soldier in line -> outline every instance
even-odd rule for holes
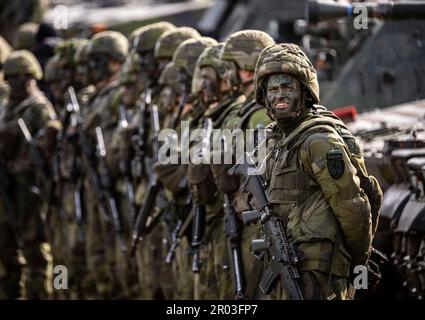
[[[0,257],[2,267],[1,296],[11,299],[17,298],[24,294],[20,290],[19,284],[23,268],[18,252],[21,251],[26,263],[25,290],[24,296],[30,299],[47,299],[46,280],[46,274],[47,260],[42,248],[47,239],[44,223],[46,216],[45,202],[47,198],[49,177],[38,175],[32,151],[37,150],[44,158],[50,152],[49,147],[52,142],[46,140],[54,136],[57,128],[56,114],[51,104],[39,89],[36,81],[42,79],[42,71],[38,62],[30,52],[23,50],[19,50],[12,53],[5,62],[3,67],[5,79],[9,86],[10,92],[8,102],[4,107],[0,121],[0,138],[2,166],[8,179],[7,193],[2,200],[3,209],[0,213],[2,230]],[[18,124],[20,117],[24,121],[33,138],[32,147],[26,142]]]
[[[86,181],[88,194],[86,198],[87,218],[87,229],[86,244],[89,268],[95,279],[98,295],[104,298],[110,298],[123,294],[126,272],[128,260],[120,257],[123,253],[125,244],[120,241],[120,234],[114,230],[112,213],[116,208],[109,206],[110,200],[116,197],[115,182],[118,175],[117,158],[111,151],[111,137],[118,124],[118,97],[120,93],[119,78],[121,66],[128,53],[128,41],[125,36],[120,33],[112,31],[105,31],[95,35],[90,41],[87,48],[89,82],[95,86],[96,92],[88,103],[88,111],[85,115],[83,129],[86,135],[92,157],[97,157],[96,163],[85,163],[86,167],[90,172]],[[107,172],[96,171],[106,179],[111,181],[100,181],[101,186],[110,189],[110,198],[106,200],[99,198],[99,190],[95,189],[93,171],[100,168],[99,150],[95,148],[99,139],[96,133],[96,128],[101,128],[106,149],[105,162],[102,170]],[[114,221],[120,223],[119,219]]]
[[[232,130],[239,129],[251,129],[264,128],[270,122],[270,118],[266,115],[266,110],[252,102],[254,69],[260,52],[269,45],[274,43],[273,39],[265,33],[257,30],[244,30],[229,36],[220,52],[220,59],[226,63],[226,72],[224,76],[226,81],[230,83],[237,97],[226,109],[220,120],[221,122],[219,128]],[[225,195],[229,198],[229,202],[234,208],[239,219],[242,212],[251,208],[246,194],[241,191],[239,181],[227,174],[227,170],[232,165],[218,164],[212,164],[210,168],[215,180],[222,199]],[[245,276],[244,282],[249,286],[244,295],[253,299],[257,294],[257,282],[259,269],[255,262],[255,258],[250,252],[250,242],[256,236],[258,227],[254,226],[246,227],[238,220],[240,229],[242,263]],[[221,246],[225,250],[219,250],[225,252],[221,257],[226,281],[221,281],[220,297],[229,299],[235,296],[234,287],[234,282],[231,278],[230,262],[225,245],[226,239],[223,231],[215,240],[216,246]],[[233,149],[231,141],[228,142]],[[235,161],[239,159],[231,159]]]
[[[283,220],[292,243],[298,248],[301,258],[298,268],[300,275],[304,299],[350,299],[349,289],[350,271],[356,265],[365,265],[370,255],[375,223],[372,223],[371,206],[356,174],[357,170],[351,159],[354,151],[354,156],[363,160],[358,148],[350,148],[331,124],[320,123],[322,116],[315,106],[319,101],[319,89],[316,73],[309,60],[299,47],[293,44],[277,44],[268,46],[261,54],[257,64],[254,83],[256,101],[267,108],[268,115],[275,121],[270,125],[271,132],[266,161],[266,175],[272,213]],[[287,291],[278,286],[273,292],[277,299],[287,299]]]
[[[54,294],[54,298],[87,298],[202,299],[265,298],[259,290],[259,281],[269,261],[267,254],[261,264],[250,251],[251,241],[259,235],[259,225],[243,226],[240,214],[253,208],[249,195],[240,190],[243,180],[226,172],[239,159],[231,158],[232,164],[154,164],[153,144],[152,105],[159,105],[161,129],[170,128],[180,132],[181,121],[187,120],[191,130],[198,128],[241,130],[269,128],[267,158],[257,166],[266,165],[265,174],[272,212],[283,221],[292,242],[300,251],[301,261],[298,265],[305,299],[349,299],[349,276],[354,265],[368,263],[373,235],[376,229],[376,211],[379,201],[371,197],[357,176],[368,177],[362,156],[353,137],[338,118],[319,104],[319,91],[316,73],[307,57],[295,44],[275,44],[270,36],[258,30],[243,30],[230,35],[223,44],[201,36],[195,29],[159,22],[139,28],[130,35],[130,44],[124,35],[113,31],[99,32],[91,40],[71,39],[60,44],[46,66],[44,79],[51,89],[53,106],[37,88],[36,81],[42,78],[40,65],[28,51],[12,52],[0,44],[0,60],[10,91],[7,101],[0,109],[0,156],[8,177],[8,192],[0,195],[0,298],[17,298],[22,295],[19,288],[23,257],[28,265],[24,294],[26,298],[47,299],[45,284],[47,260],[41,248],[44,241],[50,244],[54,264],[63,264],[70,267],[70,295]],[[137,213],[143,205],[149,180],[155,172],[162,184],[148,221],[149,234],[145,235],[133,258],[129,256],[130,234]],[[243,285],[237,293],[225,224],[225,210],[230,206],[235,209],[238,228],[238,245],[241,256]],[[200,212],[205,215],[205,229],[199,243],[193,242],[189,226],[180,240],[173,260],[167,264],[165,258],[175,240],[173,232],[179,223],[191,221]],[[17,124],[19,117],[24,119],[37,147],[29,148]],[[268,298],[287,299],[287,292],[279,283]],[[81,111],[69,107],[71,86],[75,91]],[[48,171],[40,163],[30,149],[38,150],[47,164]],[[202,141],[209,140],[209,152],[221,142],[204,136]],[[143,169],[138,177],[136,161],[141,153]],[[379,196],[380,188],[376,181],[369,179],[373,191]],[[143,150],[138,150],[137,140],[144,132]],[[130,187],[137,191],[133,201],[128,192]],[[225,145],[235,150],[236,144],[231,141]],[[191,144],[190,154],[200,145]],[[227,150],[221,150],[219,155],[222,160]],[[11,220],[10,206],[17,223]],[[218,155],[211,153],[211,162]]]

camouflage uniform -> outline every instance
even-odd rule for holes
[[[233,64],[236,69],[236,75],[241,70],[253,72],[255,68],[255,64],[262,49],[274,42],[272,38],[263,32],[255,30],[244,30],[232,34],[226,41],[220,53],[220,58],[227,63]],[[245,85],[237,75],[238,80],[233,81],[232,87],[236,87],[235,91],[237,97],[228,107],[220,128],[232,131],[236,129],[243,130],[264,128],[271,120],[266,114],[266,110],[262,107],[254,104],[252,94],[248,94],[246,89],[251,83],[249,80]],[[255,265],[255,259],[250,253],[250,246],[251,240],[256,238],[258,226],[245,226],[239,221],[240,226],[242,261],[245,274],[245,282],[248,288],[245,293],[248,298],[257,298],[256,282],[258,281],[258,266]],[[210,167],[216,181],[218,190],[223,194],[228,194],[238,215],[243,211],[251,209],[246,194],[239,190],[239,181],[227,174],[230,165],[220,164],[222,165],[214,164]],[[234,297],[234,288],[229,257],[226,253],[220,257],[221,263],[224,267],[223,278],[227,279],[220,282],[221,298],[225,298],[230,299]],[[225,243],[225,239],[222,233],[219,243],[226,248]],[[245,94],[241,94],[244,88]]]
[[[223,259],[226,254],[225,237],[222,227],[223,217],[222,204],[223,200],[220,193],[218,193],[209,165],[205,164],[195,165],[191,163],[188,170],[188,179],[195,196],[200,204],[205,206],[206,212],[206,227],[200,251],[201,267],[198,280],[195,284],[195,299],[220,299],[227,298],[224,294],[222,289],[226,282],[230,281],[223,264]],[[203,101],[207,104],[202,116],[198,121],[198,128],[202,128],[203,124],[206,119],[211,119],[213,128],[221,128],[224,120],[229,112],[229,106],[234,102],[232,94],[225,92],[220,89],[220,84],[223,79],[226,67],[231,69],[232,65],[221,60],[219,57],[223,44],[218,44],[204,50],[197,62],[195,73],[202,74],[203,68],[212,67],[217,77],[217,82],[214,93],[216,97],[209,101]],[[196,88],[196,83],[192,83],[192,90],[201,95],[204,88],[202,77],[200,83]]]
[[[191,34],[199,35],[196,31],[190,28],[176,28],[170,24],[165,22],[148,25],[134,31],[133,49],[139,61],[138,64],[140,69],[134,70],[135,84],[140,92],[144,91],[142,98],[144,98],[149,89],[152,94],[152,105],[157,101],[159,91],[158,80],[165,65],[171,58],[173,52],[177,46],[171,40],[179,39],[184,40]],[[140,286],[142,287],[142,297],[150,299],[155,298],[165,298],[170,299],[175,297],[175,289],[172,284],[171,271],[164,271],[163,254],[161,250],[162,237],[160,224],[153,229],[144,239],[136,253],[136,260],[138,265]],[[144,112],[137,112],[137,115],[128,129],[130,130],[134,127],[133,134],[137,133],[138,127],[142,122],[145,126],[146,135],[144,163],[145,167],[145,177],[141,180],[136,182],[137,189],[136,196],[137,205],[143,205],[142,200],[144,196],[149,177],[153,155],[151,141],[152,137],[151,132],[151,111],[149,105]],[[160,108],[159,113],[161,128],[163,128],[162,123],[165,116],[164,112]],[[160,50],[156,53],[161,53],[159,56],[155,55],[155,46],[156,48],[161,41]],[[173,37],[167,37],[160,41],[166,33],[172,33]],[[162,54],[167,50],[172,50],[171,53],[167,51],[167,57]]]
[[[22,253],[26,261],[27,273],[25,279],[25,297],[31,299],[40,299],[47,298],[46,283],[46,271],[47,263],[45,254],[42,250],[42,245],[46,240],[46,235],[42,220],[42,216],[47,213],[43,211],[43,203],[39,189],[35,188],[39,181],[36,177],[34,165],[29,153],[29,147],[25,142],[17,124],[19,117],[24,120],[34,138],[42,136],[57,117],[50,103],[32,82],[31,92],[18,101],[9,101],[0,119],[1,156],[5,162],[5,167],[10,178],[9,197],[13,206],[12,212],[18,224],[23,240]],[[17,298],[19,294],[19,285],[22,267],[18,259],[18,250],[16,241],[3,211],[0,211],[0,218],[1,237],[0,244],[0,278],[0,295],[4,298]],[[34,56],[28,51],[16,51],[9,56],[4,65],[4,71],[6,80],[10,81],[10,77],[26,75],[31,82],[42,77],[41,68]],[[9,85],[13,88],[15,81]]]
[[[77,221],[76,212],[76,194],[80,195],[84,204],[84,196],[85,192],[83,183],[84,179],[81,155],[75,140],[77,133],[75,127],[71,126],[70,115],[65,103],[69,103],[68,87],[71,86],[75,89],[80,107],[85,111],[89,92],[95,89],[91,87],[87,87],[85,82],[77,79],[76,75],[78,58],[77,52],[87,46],[88,41],[83,39],[70,39],[60,44],[55,50],[55,55],[60,73],[59,78],[51,79],[62,96],[62,103],[54,105],[61,115],[61,120],[64,125],[63,131],[56,148],[55,161],[57,168],[56,178],[58,186],[58,198],[61,199],[59,208],[68,219],[60,226],[61,221],[56,221],[53,229],[63,231],[56,234],[65,233],[63,243],[59,241],[55,244],[58,253],[62,253],[66,259],[66,265],[68,266],[70,293],[72,298],[93,297],[95,290],[94,279],[90,278],[87,268],[87,262],[85,250],[84,236],[86,232],[84,221],[85,215],[84,205],[81,206],[82,214],[82,221]],[[47,84],[51,82],[46,73],[45,80]]]
[[[114,79],[118,76],[119,70],[111,70],[111,60],[122,64],[128,52],[128,41],[121,33],[110,31],[106,31],[96,34],[91,40],[87,49],[89,68],[89,80],[98,86],[97,91],[88,104],[88,110],[84,119],[84,130],[94,146],[95,136],[95,128],[99,126],[103,132],[106,150],[106,166],[109,171],[112,187],[115,190],[115,182],[118,175],[117,163],[118,163],[117,155],[113,154],[111,146],[112,136],[118,122],[118,98],[120,89],[118,81]],[[96,280],[97,291],[100,296],[106,298],[125,296],[129,294],[126,282],[128,261],[121,253],[118,239],[111,223],[106,221],[99,206],[105,206],[108,213],[108,207],[98,202],[98,196],[93,188],[91,179],[89,177],[85,180],[87,193],[86,201],[87,215],[87,225],[86,248],[89,269]]]
[[[161,77],[162,89],[160,95],[164,94],[164,90],[170,90],[175,98],[170,100],[171,106],[162,106],[169,116],[165,119],[165,126],[174,129],[179,132],[181,121],[189,121],[193,126],[196,117],[193,111],[200,107],[193,105],[194,101],[183,97],[189,97],[190,84],[194,73],[196,61],[198,57],[206,47],[213,45],[217,42],[210,38],[200,37],[184,40],[177,48],[173,56],[173,61],[167,65]],[[187,205],[186,201],[189,194],[186,176],[187,166],[183,164],[171,165],[158,165],[154,168],[157,170],[159,177],[166,189],[167,198],[172,208],[173,213],[164,219],[168,219],[164,224],[161,232],[164,239],[169,239],[169,235],[178,219],[182,219],[182,221],[187,221],[188,217],[180,215],[179,212],[184,212]],[[190,271],[189,243],[187,237],[183,237],[181,241],[172,266],[178,280],[176,284],[178,291],[179,298],[188,299],[193,298],[193,284],[192,275]],[[167,245],[162,247],[162,260],[166,256],[169,246],[169,242]],[[164,276],[170,268],[169,265],[163,264],[162,268]],[[187,100],[185,105],[181,105],[182,100]],[[177,105],[180,110],[176,110]],[[181,115],[178,119],[179,112]]]
[[[371,211],[369,201],[360,185],[351,157],[363,160],[358,148],[349,147],[331,124],[322,121],[323,117],[316,110],[313,104],[319,102],[319,89],[316,72],[307,57],[295,44],[279,44],[270,46],[262,52],[257,65],[255,77],[255,96],[257,103],[266,106],[269,114],[275,121],[271,127],[272,131],[268,145],[266,174],[272,212],[287,223],[287,231],[293,244],[298,248],[301,258],[298,268],[301,274],[301,280],[305,299],[346,299],[351,266],[365,264],[370,254],[372,237]],[[272,74],[292,75],[301,85],[301,99],[296,107],[288,107],[281,112],[268,102],[266,84]],[[286,298],[286,292],[278,289],[273,293],[279,298]]]

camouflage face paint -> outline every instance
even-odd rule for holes
[[[107,56],[103,54],[94,54],[89,56],[88,61],[88,74],[90,83],[91,83],[95,84],[104,79],[111,74],[111,72],[109,68],[109,60]]]
[[[165,86],[160,92],[158,98],[158,106],[161,111],[165,113],[171,113],[173,109],[177,102],[177,98],[176,94],[172,88],[168,86]]]
[[[295,117],[300,108],[300,103],[302,99],[302,86],[298,79],[291,75],[287,74],[272,74],[267,81],[266,90],[266,104],[277,120],[280,120]]]
[[[7,76],[5,77],[5,81],[9,84],[10,90],[10,99],[13,100],[18,100],[25,96],[28,81],[28,77],[25,75],[14,75],[12,76]]]
[[[218,86],[218,77],[213,67],[203,67],[201,70],[201,79],[202,97],[205,103],[210,103],[215,102],[218,98],[219,93]]]

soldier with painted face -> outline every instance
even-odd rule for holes
[[[130,39],[134,38],[131,43],[133,45],[133,49],[140,55],[140,63],[143,68],[143,74],[146,76],[143,80],[143,86],[146,88],[150,87],[153,88],[157,86],[158,79],[165,65],[168,61],[161,60],[156,57],[155,56],[154,52],[156,44],[162,35],[168,32],[176,30],[176,28],[171,23],[165,22],[160,22],[148,25],[135,30],[130,37]]]
[[[173,56],[178,46],[184,41],[188,39],[197,38],[201,36],[198,31],[192,28],[188,27],[180,27],[175,29],[167,31],[160,36],[155,44],[154,52],[154,56],[155,60],[158,65],[161,72],[165,67],[173,58]],[[159,111],[162,115],[161,122],[166,120],[164,119],[170,116],[169,115],[166,110],[162,110],[162,106],[159,105],[160,108]]]
[[[137,134],[140,125],[145,126],[144,130],[148,133],[150,119],[149,106],[142,112],[139,107],[146,99],[147,94],[151,99],[155,99],[158,89],[157,81],[164,66],[154,57],[154,50],[156,43],[160,37],[168,31],[176,29],[173,25],[167,22],[160,22],[141,27],[133,31],[130,37],[132,49],[124,66],[125,70],[122,71],[120,82],[123,87],[123,91],[121,101],[126,110],[131,109],[130,113],[134,115],[128,122],[128,127],[120,129],[120,153],[130,155],[135,153],[130,143],[133,136]],[[139,185],[137,200],[139,205],[142,197],[143,190],[141,186],[146,181],[136,181]],[[142,177],[134,177],[138,180],[143,180]],[[143,141],[147,145],[148,141]]]
[[[3,67],[5,79],[10,88],[9,98],[0,119],[0,154],[2,162],[1,166],[5,171],[8,178],[8,185],[6,191],[10,206],[10,212],[18,231],[11,229],[12,221],[7,216],[5,211],[0,210],[0,232],[1,236],[0,247],[0,294],[2,298],[14,299],[20,297],[20,283],[22,272],[22,266],[17,254],[20,248],[26,262],[25,291],[27,299],[47,299],[46,280],[47,263],[43,249],[46,239],[46,231],[43,225],[42,218],[45,214],[43,206],[43,198],[46,194],[47,181],[43,179],[44,183],[40,183],[37,167],[29,146],[26,142],[18,124],[18,119],[22,118],[31,134],[41,148],[38,149],[45,157],[49,150],[49,144],[45,144],[57,131],[56,114],[51,104],[39,89],[36,81],[42,78],[42,70],[36,59],[29,51],[20,50],[12,53],[6,60]],[[22,247],[18,248],[18,238],[17,233],[20,233]],[[2,206],[6,202],[3,197]]]
[[[180,133],[181,121],[187,121],[193,125],[194,124],[196,110],[200,106],[194,105],[195,100],[189,98],[197,59],[205,48],[216,44],[216,40],[206,37],[201,37],[186,40],[178,46],[173,56],[173,61],[166,66],[163,73],[163,80],[168,75],[172,77],[170,81],[161,89],[160,98],[163,101],[164,107],[171,111],[166,119],[166,125]],[[164,239],[169,240],[169,235],[175,226],[176,222],[180,219],[186,220],[188,212],[187,207],[187,200],[189,196],[189,191],[186,177],[187,165],[181,164],[171,164],[167,165],[157,164],[154,169],[158,172],[159,178],[165,187],[165,192],[168,201],[171,214],[164,216],[165,225],[160,231]],[[188,243],[183,240],[183,244],[176,256],[175,262],[173,266],[178,274],[176,283],[179,296],[185,298],[193,298],[193,291],[192,293],[193,284],[191,274],[186,273],[190,269]],[[169,241],[167,241],[167,246],[162,246],[160,255],[164,260],[169,248]],[[162,274],[165,275],[172,270],[170,265],[162,264]],[[168,287],[168,292],[173,290],[173,287]],[[167,287],[164,282],[163,288],[167,290]],[[184,138],[179,136],[179,140]]]
[[[230,299],[233,297],[227,294],[227,289],[231,284],[230,272],[227,261],[226,241],[222,226],[223,218],[223,199],[217,189],[209,164],[188,164],[188,179],[192,190],[199,204],[205,206],[206,212],[206,230],[202,240],[199,279],[195,285],[195,299]],[[202,116],[198,121],[197,127],[201,129],[206,121],[211,120],[213,129],[222,129],[223,121],[231,110],[230,106],[234,103],[237,94],[233,89],[231,83],[235,84],[237,80],[226,78],[234,67],[233,75],[236,76],[236,69],[233,64],[220,59],[220,54],[224,44],[220,43],[204,50],[197,62],[197,72],[200,76],[198,94],[200,99],[204,105]]]
[[[255,79],[255,98],[258,103],[265,106],[270,117],[274,120],[269,138],[265,173],[272,212],[284,222],[291,241],[298,249],[301,260],[297,266],[300,273],[304,299],[346,299],[350,273],[354,266],[366,264],[371,251],[371,244],[373,231],[370,203],[361,186],[352,158],[363,160],[359,150],[346,143],[335,124],[339,120],[328,121],[322,114],[324,108],[316,105],[319,101],[319,88],[316,72],[306,55],[295,44],[275,44],[263,50],[256,66]],[[286,292],[278,286],[274,292],[275,298],[287,298]]]
[[[68,226],[68,217],[63,203],[64,195],[62,192],[64,185],[59,168],[59,145],[56,144],[54,151],[51,155],[52,171],[52,179],[56,187],[54,191],[55,205],[51,207],[52,213],[48,215],[47,225],[49,226],[50,233],[49,242],[51,249],[53,265],[64,265],[71,268],[70,258],[71,256],[69,249],[68,237],[69,233]],[[60,85],[63,76],[60,63],[59,57],[57,54],[48,59],[44,69],[44,81],[51,96],[50,100],[58,115],[63,114],[64,98],[64,92]],[[61,290],[53,290],[54,299],[65,299],[70,291]]]
[[[89,82],[95,86],[96,90],[88,105],[89,110],[84,119],[84,131],[89,138],[92,151],[97,140],[96,131],[97,127],[101,128],[106,150],[105,168],[108,172],[109,186],[113,195],[115,191],[115,182],[118,175],[118,156],[112,152],[112,135],[117,126],[119,118],[118,112],[120,95],[119,78],[120,70],[128,52],[128,42],[125,36],[118,32],[110,31],[105,31],[95,35],[90,41],[87,48],[88,68],[88,74]],[[120,258],[122,254],[121,249],[124,249],[119,238],[119,234],[115,232],[110,220],[105,219],[104,212],[100,206],[106,207],[108,213],[110,208],[107,204],[99,202],[98,194],[94,186],[89,172],[86,182],[87,193],[87,231],[86,244],[89,268],[96,280],[97,291],[100,297],[109,298],[116,296],[125,296],[129,294],[123,284],[128,260]]]
[[[56,150],[53,158],[55,167],[58,199],[62,200],[58,209],[62,213],[54,216],[51,223],[54,230],[55,239],[53,242],[54,254],[61,257],[63,264],[68,266],[70,290],[66,292],[72,298],[94,297],[95,289],[93,280],[88,272],[85,248],[85,222],[86,212],[84,204],[84,174],[81,151],[77,139],[78,133],[74,123],[76,114],[69,109],[70,98],[68,88],[73,87],[82,112],[87,110],[88,97],[94,93],[94,88],[87,85],[86,80],[76,73],[80,62],[83,71],[86,63],[82,57],[81,51],[87,46],[89,40],[73,38],[65,41],[55,48],[56,55],[46,64],[53,63],[59,73],[57,78],[49,79],[47,69],[45,73],[45,80],[47,84],[52,83],[53,91],[59,97],[55,99],[55,107],[60,116],[63,127],[63,131],[57,140]],[[68,219],[57,219],[65,215]],[[63,294],[63,291],[56,291],[57,294]]]
[[[255,66],[261,51],[269,45],[274,43],[273,39],[266,33],[256,30],[242,30],[229,36],[221,49],[220,58],[233,68],[227,67],[223,78],[236,96],[232,104],[227,108],[220,128],[232,131],[237,130],[247,133],[247,129],[258,129],[265,128],[270,121],[265,108],[256,104],[253,100],[253,81]],[[236,178],[227,174],[227,170],[231,167],[231,164],[214,164],[210,166],[218,189],[222,197],[226,196],[238,215],[251,208],[246,194],[240,190],[240,181]],[[254,258],[250,253],[250,244],[252,239],[256,237],[258,226],[243,226],[239,220],[240,228],[242,260],[245,277],[244,281],[247,287],[244,297],[257,298],[257,282],[259,269]],[[231,298],[235,297],[234,286],[231,277],[231,270],[227,270],[227,286],[223,286],[221,292],[223,297]],[[225,253],[222,259],[229,269],[231,262]],[[236,151],[235,145],[231,144],[231,148]],[[233,163],[237,160],[233,154]],[[243,138],[251,138],[246,134]],[[214,151],[219,154],[223,151]],[[232,137],[226,137],[228,141]]]

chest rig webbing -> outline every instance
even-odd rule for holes
[[[306,172],[302,169],[302,165],[299,160],[298,149],[310,135],[320,132],[324,132],[335,133],[340,136],[349,149],[351,153],[359,154],[360,150],[355,142],[354,138],[340,119],[333,117],[331,112],[325,111],[323,115],[319,114],[313,114],[308,118],[295,130],[282,140],[278,141],[275,145],[270,155],[274,160],[270,182],[270,190],[273,195],[273,189],[279,189],[279,200],[283,201],[294,202],[301,204],[319,189],[317,182]],[[277,176],[284,174],[284,179],[279,179],[279,185],[276,185]],[[279,130],[274,126],[273,131]],[[278,200],[271,199],[271,203]]]

